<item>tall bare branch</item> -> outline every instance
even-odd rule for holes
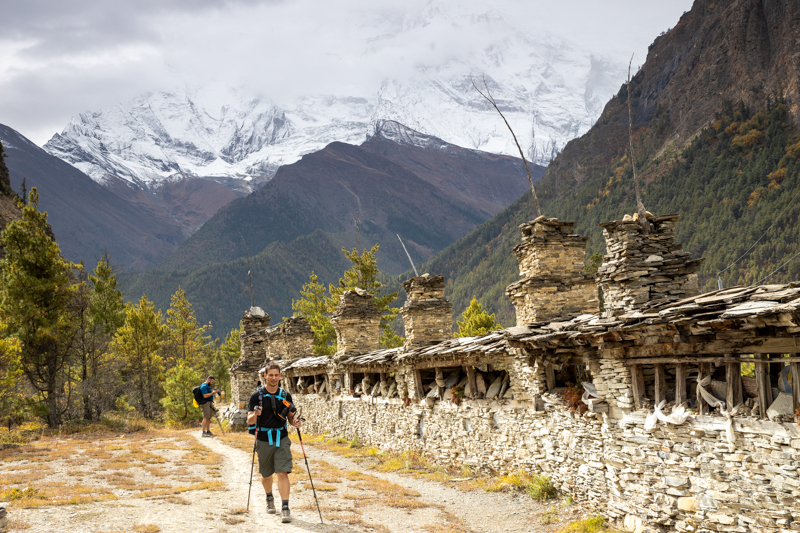
[[[524,154],[513,130],[503,114],[500,110],[496,102],[491,94],[485,79],[485,74],[482,79],[486,93],[483,92],[478,88],[473,79],[471,79],[472,84],[476,91],[494,107],[504,121],[506,125],[511,133],[523,161],[531,187],[532,194],[537,212],[537,216],[541,216],[542,214],[528,165]]]
[[[633,54],[629,63],[627,81],[627,94],[629,117],[629,136],[630,158],[632,167],[634,182],[637,207],[637,212],[639,216],[639,224],[641,225],[643,234],[649,234],[649,223],[646,217],[646,210],[641,199],[639,182],[635,164],[635,159],[633,151],[632,130],[632,96],[630,72],[633,56]]]

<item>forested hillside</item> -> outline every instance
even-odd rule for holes
[[[794,82],[797,66],[787,59],[800,53],[800,40],[791,23],[800,17],[800,5],[783,1],[725,4],[698,0],[676,27],[654,41],[645,64],[630,82],[634,152],[646,208],[655,214],[679,213],[682,217],[677,228],[677,239],[695,256],[707,257],[700,272],[702,289],[715,287],[718,270],[725,285],[756,283],[800,251],[800,232],[795,223],[798,217],[800,136],[798,129],[798,87]],[[628,87],[623,85],[589,133],[569,143],[549,167],[536,189],[545,215],[578,222],[575,230],[590,237],[586,256],[605,250],[599,222],[621,218],[635,211],[635,198],[628,146]],[[465,308],[473,294],[505,324],[513,323],[513,312],[503,288],[518,276],[512,248],[518,240],[518,224],[537,215],[528,194],[423,265],[421,270],[447,276],[447,294],[457,310]],[[800,278],[800,258],[771,275],[769,282]],[[746,252],[742,259],[725,269]]]

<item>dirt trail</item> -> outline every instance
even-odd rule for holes
[[[192,531],[243,532],[257,531],[369,533],[377,532],[448,533],[553,532],[560,526],[540,524],[539,515],[557,504],[541,504],[523,496],[511,496],[505,493],[465,492],[444,484],[396,474],[377,472],[359,465],[353,461],[315,447],[306,447],[325,522],[320,523],[302,456],[295,458],[291,502],[294,522],[280,525],[279,515],[266,514],[264,493],[256,470],[254,477],[249,512],[245,513],[252,455],[215,438],[201,438],[198,431],[191,434],[200,443],[221,457],[220,474],[226,490],[197,490],[184,493],[174,500],[164,499],[133,498],[83,504],[13,510],[12,517],[30,526],[23,530],[30,533],[58,531],[105,532],[130,531],[171,533]],[[418,497],[400,494],[401,487],[419,493]],[[294,443],[292,450],[299,455],[300,447]]]

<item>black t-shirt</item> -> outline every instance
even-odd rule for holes
[[[280,435],[281,439],[288,435],[286,427],[288,421],[281,418],[276,414],[283,410],[285,406],[275,397],[265,396],[261,398],[262,412],[258,418],[256,423],[259,428],[257,438],[261,441],[269,441],[268,431],[262,431],[261,428],[281,428]],[[260,387],[250,396],[248,411],[257,411],[259,404],[259,396],[268,393],[265,387]],[[283,390],[283,396],[285,400],[292,404],[292,397],[287,391]],[[275,393],[277,395],[281,389],[277,389]],[[274,412],[273,409],[273,398],[274,400]]]

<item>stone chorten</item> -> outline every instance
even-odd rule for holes
[[[346,355],[361,353],[377,350],[379,346],[380,325],[381,313],[375,305],[372,296],[366,291],[357,288],[353,290],[347,290],[340,297],[339,303],[331,318],[331,322],[336,332],[337,340],[337,350],[335,358],[339,359]]]
[[[232,424],[243,424],[242,417],[246,417],[247,401],[257,385],[258,377],[257,373],[263,364],[265,347],[268,340],[267,332],[270,324],[270,316],[258,307],[253,307],[244,313],[240,335],[241,353],[240,358],[230,367],[231,385],[231,406],[233,411]],[[241,409],[244,409],[244,415],[240,414]]]
[[[310,324],[303,316],[293,316],[268,331],[268,344],[264,361],[265,365],[271,361],[282,361],[286,363],[295,359],[313,354],[313,342],[314,336]]]
[[[400,311],[403,317],[406,338],[405,343],[405,348],[414,348],[439,342],[452,337],[452,310],[453,304],[445,299],[444,295],[445,281],[443,275],[434,275],[425,274],[421,276],[413,277],[402,283],[407,295],[407,299]]]
[[[607,250],[603,265],[598,269],[597,278],[604,295],[605,317],[611,318],[635,311],[643,311],[654,306],[680,300],[700,293],[696,273],[704,259],[691,259],[691,253],[682,250],[682,246],[674,242],[674,229],[680,215],[673,214],[649,218],[650,234],[644,235],[638,221],[628,215],[623,219],[599,224],[603,229]]]
[[[596,284],[592,276],[584,272],[585,247],[588,239],[573,232],[575,222],[562,222],[557,219],[541,216],[531,221],[520,225],[521,242],[513,248],[519,263],[520,280],[506,287],[506,294],[516,309],[517,325],[521,326],[547,320],[566,315],[597,312],[598,305]]]

